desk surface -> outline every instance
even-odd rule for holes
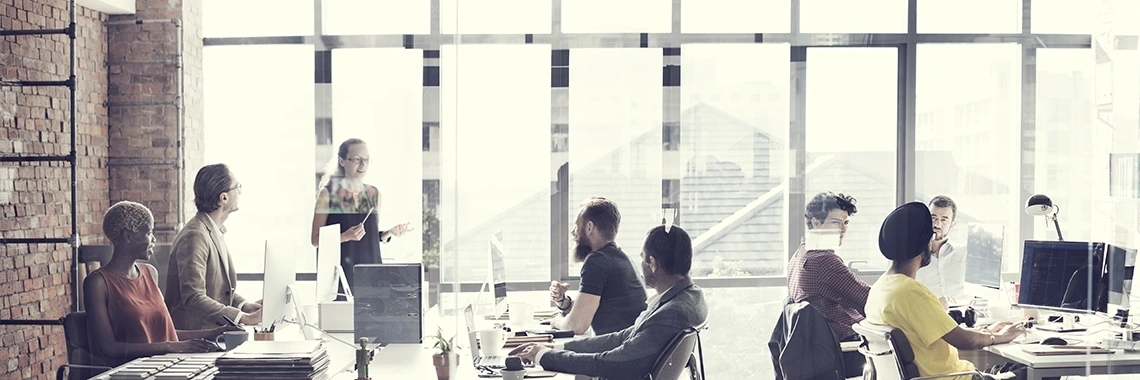
[[[432,361],[432,354],[436,351],[419,344],[391,344],[376,353],[375,358],[369,367],[371,376],[375,378],[435,379],[435,368]],[[450,378],[454,380],[469,380],[480,379],[478,372],[473,366],[470,355],[461,353],[456,373]],[[338,380],[351,380],[356,379],[354,372],[342,372],[331,379]],[[563,380],[572,380],[578,378],[574,375],[566,374],[559,374],[548,379]]]

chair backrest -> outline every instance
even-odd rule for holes
[[[897,328],[889,326],[870,323],[864,320],[852,326],[855,331],[863,338],[863,343],[858,350],[863,353],[875,374],[874,380],[905,380],[921,376],[914,362],[914,353],[905,334]]]
[[[87,317],[85,311],[79,311],[68,314],[64,319],[65,342],[67,347],[67,354],[68,364],[79,365],[88,365],[92,364],[88,335]],[[88,369],[76,368],[72,368],[69,372],[69,379],[86,379],[97,374],[102,371],[92,371]]]
[[[688,365],[690,358],[697,343],[697,329],[691,327],[685,329],[675,336],[665,349],[659,356],[650,371],[645,377],[646,380],[678,380],[684,368]]]

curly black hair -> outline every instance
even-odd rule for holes
[[[816,195],[812,199],[806,206],[805,213],[806,224],[808,229],[813,229],[811,221],[813,218],[823,222],[831,210],[838,209],[845,211],[849,216],[857,213],[856,200],[854,197],[842,193],[824,192]]]

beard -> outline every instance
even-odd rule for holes
[[[642,262],[642,273],[644,284],[647,288],[654,289],[656,285],[656,279],[652,272],[652,270],[647,262]]]
[[[937,241],[942,241],[946,240],[947,236],[941,229],[935,229],[934,232],[934,240]]]
[[[579,263],[584,262],[585,258],[593,251],[591,247],[591,243],[588,237],[582,236],[577,239],[576,245],[574,249],[574,257],[575,261]]]
[[[932,261],[933,251],[928,247],[922,254],[921,265],[920,263],[920,268],[928,266]]]

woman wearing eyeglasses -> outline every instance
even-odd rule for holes
[[[382,197],[378,189],[363,182],[371,161],[366,143],[362,139],[352,138],[340,143],[337,156],[331,159],[318,186],[319,192],[316,202],[313,220],[311,241],[314,247],[318,245],[320,227],[335,224],[340,224],[341,257],[340,262],[348,283],[352,284],[353,266],[357,264],[377,264],[382,262],[380,246],[381,242],[389,242],[393,236],[400,237],[408,230],[408,223],[399,224],[384,231],[379,230],[376,214],[380,213]]]

